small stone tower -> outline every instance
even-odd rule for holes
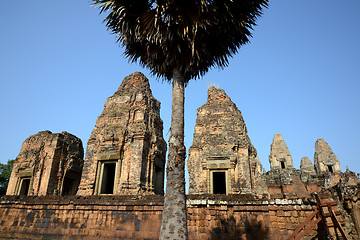
[[[250,193],[254,191],[261,179],[261,173],[262,167],[257,157],[257,153],[248,136],[246,126],[241,113],[235,105],[222,89],[218,89],[214,87],[210,87],[208,91],[208,98],[206,104],[197,109],[197,119],[194,134],[193,143],[189,150],[189,156],[187,165],[189,173],[189,194],[227,194]]]
[[[314,164],[315,166],[316,173],[320,175],[326,172],[335,173],[341,173],[340,164],[338,159],[324,139],[318,139],[315,144]]]
[[[34,196],[55,195],[74,195],[79,184],[83,165],[83,155],[84,155],[82,143],[80,139],[66,132],[58,133],[53,133],[49,131],[42,131],[26,139],[23,144],[21,150],[14,163],[13,169],[11,174],[7,191],[7,195],[30,195]]]
[[[315,171],[314,166],[311,161],[308,157],[303,157],[301,160],[300,166],[300,170],[303,172],[305,172],[311,174],[315,174]]]
[[[269,158],[269,159],[271,170],[278,169],[293,169],[294,167],[292,158],[287,146],[281,134],[275,134],[271,146],[271,152]]]
[[[84,169],[77,195],[121,195],[150,194],[163,194],[164,180],[164,171],[166,148],[166,143],[163,137],[163,123],[160,117],[160,102],[155,99],[152,95],[148,79],[141,72],[137,72],[123,79],[121,86],[114,95],[108,98],[105,102],[104,110],[98,118],[94,129],[88,141],[84,165]]]

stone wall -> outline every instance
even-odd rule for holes
[[[54,239],[97,239],[101,238],[118,239],[156,239],[158,238],[161,221],[162,208],[161,203],[162,198],[158,199],[147,198],[144,200],[135,199],[135,196],[125,197],[93,196],[78,198],[73,196],[59,198],[51,197],[9,197],[1,198],[0,213],[0,236],[4,237]]]
[[[61,197],[24,197],[7,196],[0,199],[0,237],[63,239],[158,239],[161,221],[163,197],[154,195],[141,197],[129,196],[115,196]],[[187,203],[188,209],[188,221],[189,239],[241,239],[245,240],[262,239],[281,240],[287,238],[315,209],[314,199],[256,199],[248,195],[230,195],[226,196],[204,195],[189,195]],[[345,230],[352,239],[357,239],[356,231],[354,226],[359,216],[359,205],[356,201],[348,203],[353,207],[349,212],[342,210],[342,219],[346,220]],[[315,227],[303,240],[310,239],[319,233]]]

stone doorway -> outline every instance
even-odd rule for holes
[[[63,185],[63,189],[62,194],[63,196],[68,195],[75,195],[76,191],[76,189],[74,189],[75,184],[75,180],[71,178],[67,177],[65,177],[64,180]]]
[[[28,195],[29,191],[31,178],[21,178],[20,181],[19,193],[17,194],[20,195],[24,196]]]
[[[98,194],[114,194],[115,184],[117,164],[116,160],[112,161],[99,161],[99,168],[100,172],[98,176],[98,184],[99,182],[98,189]]]
[[[211,193],[214,194],[227,194],[228,192],[227,175],[227,171],[225,170],[219,171],[211,171],[210,179],[210,183]]]
[[[281,164],[281,168],[283,169],[287,168],[285,166],[285,162],[282,161]]]

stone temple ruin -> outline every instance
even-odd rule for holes
[[[163,194],[164,184],[164,172],[166,148],[166,143],[163,137],[163,123],[160,117],[160,102],[155,99],[152,95],[148,80],[142,73],[135,73],[124,79],[117,92],[106,100],[103,112],[98,118],[87,145],[83,174],[79,188],[78,195],[93,195],[108,194],[125,195],[138,194],[142,192],[156,194]]]
[[[271,169],[290,169],[294,168],[292,158],[287,146],[284,141],[282,136],[279,134],[275,134],[274,137],[273,142],[271,145],[271,152],[269,158],[270,165]]]
[[[163,123],[160,117],[160,102],[153,98],[148,79],[141,73],[136,72],[123,80],[118,90],[106,100],[103,111],[99,117],[88,141],[85,159],[81,140],[66,132],[52,134],[49,130],[41,132],[26,139],[18,156],[15,161],[6,196],[0,199],[0,237],[38,238],[59,238],[92,239],[100,237],[115,239],[157,239],[159,235],[163,202],[166,143],[163,137]],[[318,139],[315,144],[314,165],[308,157],[301,158],[300,170],[295,168],[290,152],[282,136],[275,133],[270,149],[269,161],[271,169],[265,173],[257,156],[257,152],[251,141],[241,112],[222,89],[209,87],[207,103],[198,108],[193,143],[189,150],[187,165],[189,173],[189,194],[187,198],[189,239],[295,239],[288,236],[303,233],[303,239],[319,239],[330,236],[334,237],[342,235],[342,231],[351,239],[360,239],[360,183],[358,174],[350,171],[342,172],[339,161],[327,143],[322,139]],[[310,223],[311,228],[297,229],[305,223]]]
[[[83,163],[83,155],[84,155],[82,143],[80,139],[66,132],[55,134],[49,131],[44,131],[27,138],[22,146],[20,153],[14,163],[7,191],[7,195],[31,195],[35,196],[52,195],[73,195],[76,193],[80,180]]]
[[[230,194],[251,193],[258,189],[259,184],[262,167],[257,157],[257,153],[248,136],[246,126],[240,111],[222,89],[218,89],[214,87],[209,87],[207,103],[197,109],[197,117],[194,135],[193,143],[189,150],[188,166],[189,176],[189,194]]]

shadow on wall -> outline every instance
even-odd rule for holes
[[[218,227],[213,228],[210,233],[210,239],[213,240],[255,240],[270,240],[269,235],[269,230],[263,226],[263,221],[258,221],[254,219],[249,220],[247,216],[243,215],[240,221],[236,222],[236,219],[232,216],[226,219],[226,218],[219,216],[217,218],[218,223]]]

